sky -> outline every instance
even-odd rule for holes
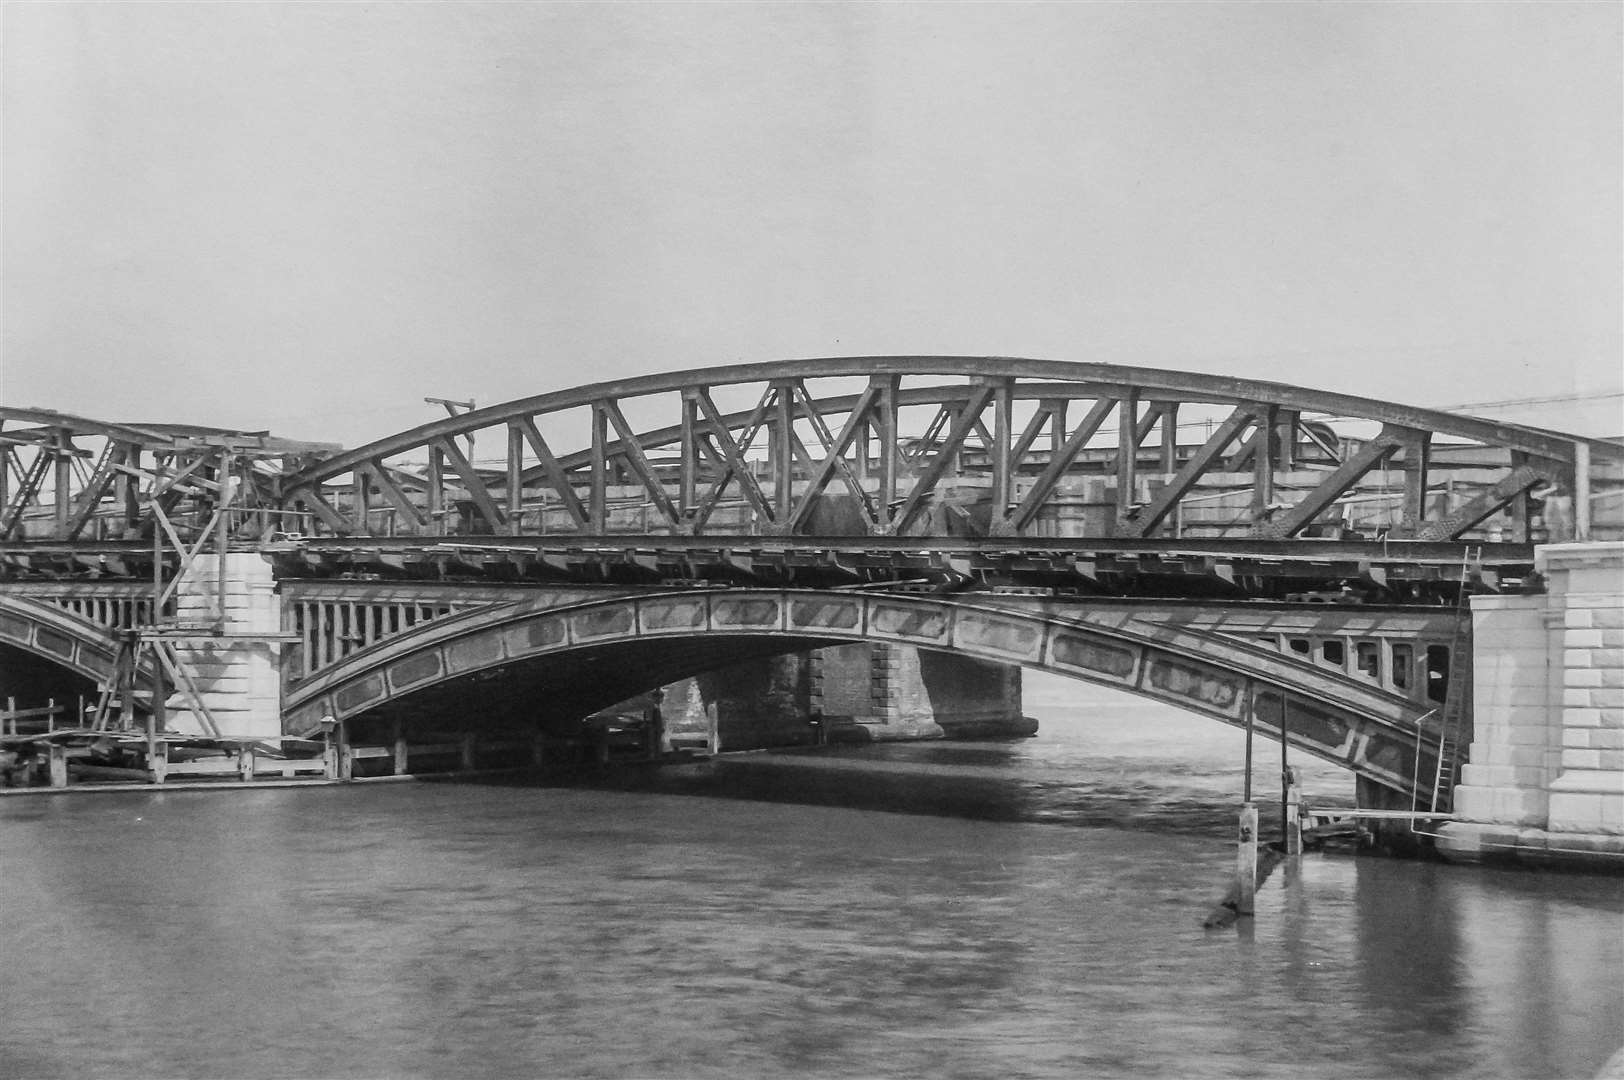
[[[657,4],[6,3],[3,8],[3,277],[0,402],[119,420],[210,424],[355,445],[435,418],[425,395],[493,403],[611,377],[804,356],[937,353],[1113,362],[1256,377],[1434,407],[1558,397],[1539,405],[1473,411],[1602,436],[1624,432],[1624,6],[1615,3]]]

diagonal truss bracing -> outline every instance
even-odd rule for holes
[[[1138,367],[1000,358],[906,356],[820,359],[702,369],[600,383],[459,413],[353,450],[272,440],[262,433],[105,424],[38,410],[0,410],[0,542],[150,535],[152,504],[183,526],[201,528],[222,500],[236,513],[231,528],[256,528],[342,536],[557,535],[589,539],[654,535],[1116,537],[1162,541],[1249,537],[1270,542],[1348,534],[1391,540],[1452,540],[1496,532],[1523,543],[1590,533],[1594,497],[1624,484],[1624,450],[1611,443],[1277,383]]]
[[[1454,539],[1500,516],[1535,541],[1528,492],[1543,485],[1571,495],[1620,480],[1624,451],[1608,443],[1286,385],[1150,369],[994,358],[883,357],[804,361],[697,370],[583,387],[464,413],[316,463],[284,480],[283,508],[310,514],[319,530],[365,535],[371,527],[355,513],[375,496],[407,533],[505,532],[515,535],[934,535],[1296,538],[1335,529],[1366,529],[1389,539]],[[508,429],[504,460],[470,461],[455,440],[494,427]],[[633,423],[663,412],[671,424]],[[388,477],[421,477],[411,486]]]

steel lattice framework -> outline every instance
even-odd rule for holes
[[[1541,539],[1519,500],[1542,485],[1585,499],[1594,484],[1615,482],[1624,466],[1624,449],[1611,443],[1277,383],[1107,364],[978,357],[865,357],[818,359],[712,368],[594,384],[471,411],[317,461],[283,479],[282,507],[310,514],[312,532],[343,536],[544,535],[562,534],[976,536],[1012,538],[1061,535],[1144,539],[1195,534],[1290,540],[1342,520],[1350,500],[1378,498],[1389,506],[1379,532],[1391,540],[1454,541],[1508,507],[1516,541]],[[491,463],[473,456],[475,442],[505,451]],[[1379,496],[1368,496],[1368,476],[1389,472]],[[1221,504],[1224,521],[1214,526],[1201,503]],[[1180,437],[1194,423],[1200,437]]]
[[[181,425],[109,423],[50,410],[0,406],[0,541],[38,540],[56,543],[153,537],[160,511],[179,528],[199,532],[194,519],[205,519],[221,506],[238,513],[239,525],[251,521],[260,527],[273,521],[278,476],[305,463],[309,455],[337,451],[337,444],[300,442],[274,438],[270,434]]]

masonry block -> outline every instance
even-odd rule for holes
[[[1568,629],[1563,632],[1562,639],[1563,647],[1569,649],[1602,647],[1604,631],[1595,629]]]
[[[1552,792],[1549,798],[1548,827],[1555,832],[1598,833],[1607,831],[1606,823],[1609,816],[1604,810],[1605,799],[1601,794],[1562,792]]]
[[[1513,789],[1499,788],[1494,790],[1492,803],[1496,822],[1519,825],[1540,825],[1545,823],[1548,811],[1547,795],[1544,791],[1517,788]]]
[[[1588,706],[1599,709],[1624,709],[1624,688],[1600,687],[1588,690]]]
[[[1590,747],[1605,750],[1611,750],[1624,749],[1624,730],[1596,728],[1587,730]]]
[[[1565,770],[1599,770],[1601,766],[1601,760],[1600,751],[1582,748],[1564,748],[1562,756],[1562,763]]]

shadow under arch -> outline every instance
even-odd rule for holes
[[[1103,627],[1038,606],[1026,609],[925,596],[763,589],[686,591],[618,597],[560,607],[534,603],[504,604],[430,622],[354,654],[298,684],[284,700],[284,732],[306,737],[317,731],[324,716],[349,721],[408,698],[454,705],[445,692],[478,680],[514,677],[534,709],[587,713],[680,678],[753,658],[861,641],[882,641],[1048,671],[1155,699],[1213,719],[1278,738],[1283,730],[1292,745],[1406,796],[1414,794],[1414,776],[1431,777],[1429,742],[1437,728],[1424,706],[1353,678],[1235,639],[1195,629],[1131,621]]]

